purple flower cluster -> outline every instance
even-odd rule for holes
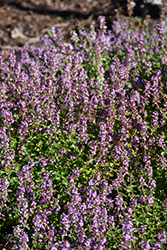
[[[3,211],[7,209],[6,201],[8,200],[8,188],[10,184],[7,178],[4,177],[0,179],[0,184],[1,196],[0,211],[0,216],[4,217],[5,216],[3,212]]]
[[[4,61],[2,51],[0,55],[0,146],[1,150],[0,165],[0,214],[2,221],[0,228],[0,246],[4,249],[90,249],[164,249],[167,245],[167,231],[166,222],[167,218],[166,193],[167,150],[166,145],[167,123],[167,87],[165,51],[167,47],[167,42],[160,23],[157,27],[158,34],[152,34],[148,40],[145,32],[136,33],[129,30],[123,21],[113,23],[112,31],[107,31],[104,17],[100,17],[100,29],[96,31],[94,22],[90,28],[90,32],[86,32],[84,28],[72,33],[72,44],[67,44],[61,41],[61,32],[51,29],[49,38],[41,37],[41,46],[36,49],[26,45],[19,52],[10,51],[8,60]]]
[[[111,187],[109,187],[107,181],[102,180],[99,184],[100,179],[100,175],[93,175],[93,179],[89,179],[86,186],[80,187],[79,193],[75,185],[73,185],[70,192],[72,197],[71,202],[66,208],[66,212],[62,214],[61,219],[61,224],[62,224],[61,228],[63,236],[67,236],[74,239],[77,246],[81,249],[91,249],[92,247],[95,249],[103,249],[104,245],[106,242],[105,232],[107,231],[110,223],[110,217],[107,212],[107,208],[112,207],[112,199],[106,197],[112,192]],[[89,229],[87,233],[85,233],[85,229],[89,222]],[[76,233],[71,235],[70,234],[70,229],[72,229],[71,231]]]

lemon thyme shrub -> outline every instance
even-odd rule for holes
[[[1,194],[0,201],[0,242],[2,249],[146,249],[166,249],[167,245],[167,196],[166,174],[167,168],[167,137],[167,116],[167,58],[166,54],[167,42],[160,23],[154,33],[142,32],[138,34],[128,29],[123,19],[114,23],[111,31],[107,31],[104,17],[100,17],[100,28],[95,30],[93,22],[88,33],[83,27],[78,26],[78,31],[71,34],[71,44],[66,44],[58,30],[51,29],[47,37],[41,36],[41,47],[35,48],[25,45],[21,51],[9,51],[9,60],[4,62],[2,51],[0,59],[0,139],[1,147],[0,190]]]

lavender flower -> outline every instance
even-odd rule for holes
[[[166,232],[164,231],[159,231],[157,235],[157,239],[158,238],[160,242],[166,242],[166,237],[167,239],[166,234]]]
[[[101,28],[97,29],[93,21],[89,33],[82,27],[76,34],[74,30],[72,37],[72,44],[65,44],[62,40],[62,32],[52,27],[48,37],[41,36],[41,45],[38,49],[25,44],[20,52],[10,51],[8,61],[3,60],[3,53],[0,53],[0,134],[1,161],[0,198],[0,213],[3,218],[0,235],[5,246],[11,249],[81,249],[109,249],[113,248],[128,249],[160,249],[165,247],[166,241],[166,199],[165,192],[166,174],[166,109],[167,105],[166,96],[166,41],[160,23],[157,27],[158,34],[151,34],[149,39],[144,31],[138,33],[130,31],[124,21],[113,22],[112,30],[107,29],[104,16],[99,18]]]
[[[150,250],[150,246],[149,241],[143,240],[141,244],[141,248],[144,249],[148,250],[149,248]]]
[[[7,200],[8,196],[8,188],[10,184],[7,178],[3,177],[4,178],[0,178],[0,185],[1,199],[1,207],[7,206],[5,205],[7,204],[5,204],[8,199]]]

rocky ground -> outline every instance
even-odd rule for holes
[[[151,4],[151,0],[148,1],[140,0],[131,1],[131,5],[126,4],[130,1],[124,0],[48,0],[31,0],[27,1],[21,0],[0,0],[0,50],[4,51],[7,56],[8,52],[8,49],[17,49],[22,47],[25,42],[34,46],[39,46],[39,35],[47,33],[48,29],[53,26],[62,28],[62,32],[66,41],[70,42],[70,31],[75,29],[78,22],[79,22],[88,28],[92,21],[97,21],[98,16],[103,14],[106,18],[108,29],[111,29],[112,22],[121,18],[125,18],[126,22],[134,29],[141,29],[145,26],[149,25],[150,29],[154,29],[161,16],[162,10],[162,0],[156,0]],[[131,19],[129,16],[130,5],[133,10]],[[164,4],[163,13],[166,13],[167,5]],[[140,18],[136,18],[137,15]]]

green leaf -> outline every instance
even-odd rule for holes
[[[128,193],[132,192],[132,187],[130,186],[129,185],[126,189],[126,190]]]

